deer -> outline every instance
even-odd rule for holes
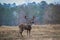
[[[25,18],[27,23],[25,24],[20,24],[19,27],[19,33],[21,36],[22,37],[24,36],[22,34],[24,30],[27,30],[27,35],[31,36],[30,35],[30,33],[32,28],[32,24],[34,24],[34,22],[35,16],[31,17],[33,18],[29,20],[27,17],[28,16],[23,17]]]

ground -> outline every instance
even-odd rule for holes
[[[27,34],[26,29],[23,33],[23,37],[24,36],[22,39],[19,35],[19,30],[18,26],[1,26],[0,29],[0,40],[60,40],[60,25],[59,24],[55,25],[49,25],[51,24],[47,25],[33,25],[32,28],[30,37],[27,36]]]

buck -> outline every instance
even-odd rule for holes
[[[28,16],[23,17],[25,18],[27,23],[25,24],[20,24],[19,27],[19,32],[22,38],[24,36],[22,34],[24,30],[27,30],[27,36],[29,34],[30,37],[30,33],[32,28],[32,24],[34,23],[34,17],[35,19],[34,15],[33,18],[29,20],[27,17]]]

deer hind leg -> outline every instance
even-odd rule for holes
[[[22,32],[20,32],[20,36],[23,37]]]
[[[20,36],[23,37],[22,32],[23,34],[23,30],[20,30]]]

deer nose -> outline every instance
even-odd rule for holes
[[[34,23],[33,21],[32,23]]]

